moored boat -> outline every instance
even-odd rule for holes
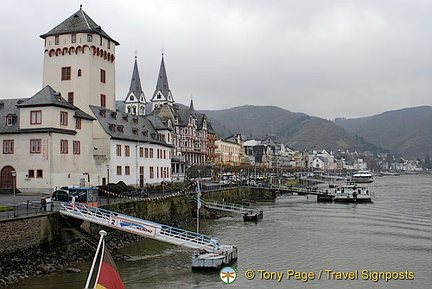
[[[367,187],[363,186],[351,185],[347,185],[349,186],[345,186],[337,188],[334,194],[334,196],[333,200],[336,202],[372,202],[372,199],[373,193],[369,191]]]
[[[327,192],[322,193],[317,195],[317,202],[332,202],[334,197],[334,196],[326,191]]]
[[[248,212],[243,215],[243,220],[246,221],[259,221],[257,220],[263,219],[263,211],[255,212],[250,211],[252,212]]]
[[[220,245],[220,252],[215,253],[195,250],[192,256],[192,270],[218,270],[222,268],[227,265],[230,265],[238,259],[237,247],[234,245]]]
[[[369,183],[373,182],[373,174],[368,171],[358,171],[358,172],[353,174],[352,179],[355,183]]]

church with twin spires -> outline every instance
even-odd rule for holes
[[[136,57],[134,64],[130,86],[122,110],[116,109],[115,86],[115,72],[116,48],[121,44],[112,38],[80,8],[78,11],[46,33],[40,36],[44,41],[43,84],[42,89],[30,97],[0,100],[0,142],[2,146],[0,157],[0,188],[11,188],[14,183],[21,191],[50,193],[55,186],[93,186],[122,181],[129,185],[140,187],[165,181],[182,181],[187,167],[206,164],[215,160],[214,149],[215,134],[205,115],[195,111],[192,100],[189,108],[176,104],[169,88],[163,55],[154,93],[148,102],[142,89]]]

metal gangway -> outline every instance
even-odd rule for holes
[[[238,213],[245,214],[243,213],[251,212],[252,208],[236,204],[229,203],[216,201],[206,200],[207,201],[202,201],[203,206],[207,208],[223,211]]]
[[[208,252],[219,253],[222,251],[219,239],[214,237],[204,235],[178,228],[173,227],[126,215],[112,211],[80,203],[62,202],[60,204],[59,211],[61,215],[87,221],[108,227],[116,229],[176,245],[179,245],[194,249],[199,249]]]

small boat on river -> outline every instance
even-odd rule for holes
[[[317,202],[332,202],[334,198],[334,196],[327,191],[326,192],[318,194],[317,195]]]
[[[257,221],[261,219],[263,219],[263,211],[255,212],[250,211],[250,212],[245,213],[243,216],[243,220],[246,221]]]
[[[237,247],[234,245],[220,245],[221,252],[210,252],[195,250],[192,256],[192,270],[219,270],[224,267],[231,264],[238,259]]]
[[[368,188],[365,186],[360,186],[353,184],[355,185],[350,185],[339,187],[335,191],[333,200],[336,202],[358,202],[356,203],[365,202],[372,202],[372,200],[373,192],[369,192]]]
[[[352,179],[355,183],[371,183],[374,181],[372,173],[371,173],[368,171],[358,171],[358,172],[353,174]]]

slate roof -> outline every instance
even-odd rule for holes
[[[30,98],[17,106],[22,107],[31,107],[50,106],[54,106],[66,108],[71,109],[76,109],[76,107],[71,104],[61,97],[61,94],[55,91],[51,86],[47,85],[45,87]]]
[[[169,119],[163,116],[149,115],[145,117],[147,118],[146,119],[150,121],[153,126],[156,130],[171,130],[164,122],[165,120],[165,122]]]
[[[142,94],[144,97],[144,92],[143,92],[140,79],[137,62],[137,57],[135,57],[134,67],[133,70],[132,77],[128,94],[128,97],[132,92],[136,97],[140,98]]]
[[[204,122],[206,120],[207,120],[206,116],[207,115],[198,113],[196,114],[197,124],[197,129],[200,130],[203,128]]]
[[[112,41],[117,45],[120,45],[117,41],[113,39],[102,29],[100,25],[96,24],[83,10],[81,6],[80,9],[75,13],[58,25],[52,29],[48,32],[39,36],[44,39],[49,36],[64,34],[75,33],[94,33],[102,36]]]
[[[207,130],[209,134],[211,134],[216,135],[216,131],[214,129],[211,124],[211,122],[207,121]]]
[[[153,143],[165,146],[172,147],[171,145],[157,139],[157,131],[150,120],[143,116],[132,115],[122,112],[110,110],[102,107],[90,106],[91,109],[97,119],[105,131],[111,138],[115,139],[130,140],[145,143]]]
[[[189,108],[181,108],[176,111],[176,115],[178,120],[178,124],[180,127],[184,127],[188,125],[190,114]]]
[[[115,102],[115,106],[117,111],[125,112],[125,105],[124,101],[120,101],[116,100]]]
[[[68,133],[76,133],[72,130],[70,130],[51,128],[25,129],[20,129],[19,125],[20,115],[20,107],[32,107],[55,106],[70,109],[75,111],[75,117],[91,120],[95,120],[96,119],[75,106],[71,104],[61,97],[60,93],[55,92],[49,85],[45,87],[30,98],[12,99],[0,99],[0,133],[21,133],[33,131],[34,132],[45,132],[50,129]],[[14,119],[11,125],[6,125],[6,120],[7,116],[10,116]]]
[[[1,99],[0,102],[0,133],[10,133],[15,132],[19,130],[19,110],[17,106],[20,102],[27,100],[28,99]],[[9,114],[15,118],[11,126],[6,125],[6,118]]]
[[[70,103],[63,98],[60,93],[56,92],[51,86],[47,85],[45,87],[30,98],[20,102],[17,106],[20,107],[35,107],[54,106],[74,110],[75,112],[75,116],[81,118],[92,120],[96,119]]]
[[[154,93],[153,98],[154,99],[158,91],[160,90],[165,98],[167,99],[164,100],[168,100],[167,98],[169,94],[170,92],[167,75],[165,67],[163,54],[162,53],[162,57],[160,69],[157,82],[156,88]]]

